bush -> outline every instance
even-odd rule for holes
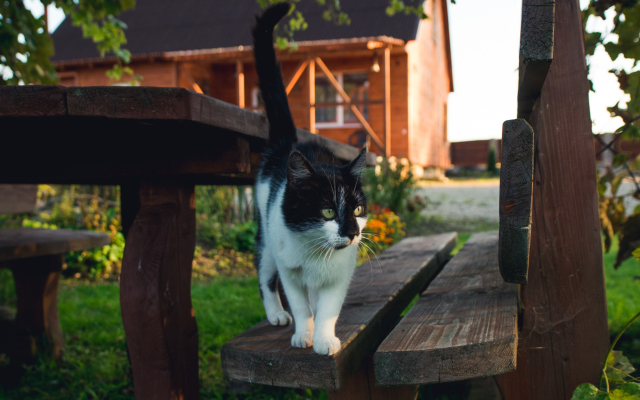
[[[376,254],[383,251],[395,243],[399,242],[405,235],[404,229],[406,225],[401,221],[400,217],[388,208],[382,208],[374,204],[370,204],[368,208],[368,219],[367,224],[363,232],[363,246],[360,247],[359,255],[360,259],[367,260],[369,253]]]
[[[386,159],[382,157],[378,157],[378,164],[373,168],[367,168],[363,174],[363,186],[369,203],[374,204],[380,207],[389,209],[397,215],[407,210],[407,206],[417,182],[411,170],[411,165],[407,159],[397,159],[393,157]]]

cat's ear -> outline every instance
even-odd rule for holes
[[[365,167],[366,161],[366,155],[367,151],[365,146],[360,152],[358,156],[347,165],[344,168],[351,173],[354,177],[359,178],[362,173]]]
[[[296,150],[293,150],[289,156],[288,165],[288,181],[292,183],[301,180],[309,178],[313,175],[314,171],[312,166],[309,161],[305,158],[303,154]]]

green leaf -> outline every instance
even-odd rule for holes
[[[608,398],[612,400],[640,400],[640,384],[632,382],[628,382],[618,387],[610,393]]]
[[[603,400],[608,398],[607,393],[599,390],[596,387],[589,383],[585,383],[578,386],[574,392],[571,400]]]

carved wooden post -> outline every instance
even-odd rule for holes
[[[522,319],[516,371],[496,377],[506,400],[571,399],[573,390],[580,384],[587,382],[597,384],[609,341],[605,293],[601,236],[598,214],[594,152],[588,101],[589,88],[585,60],[581,15],[578,0],[556,0],[553,59],[539,97],[535,103],[529,121],[535,133],[535,165],[533,195],[533,212],[528,284],[521,286]],[[536,13],[553,8],[555,2],[548,0],[523,0],[523,31],[527,13]],[[533,34],[539,25],[521,35]]]
[[[121,304],[124,327],[132,365],[136,399],[199,399],[198,364],[198,334],[194,311],[191,304],[190,287],[192,263],[195,246],[195,194],[193,185],[161,184],[142,184],[139,191],[140,209],[128,233],[121,277]]]

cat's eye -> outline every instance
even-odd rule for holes
[[[328,208],[322,210],[322,214],[326,219],[330,219],[334,218],[335,214],[335,210],[333,209]]]
[[[359,206],[354,210],[354,214],[356,217],[361,215],[362,214],[364,210],[363,206]]]

